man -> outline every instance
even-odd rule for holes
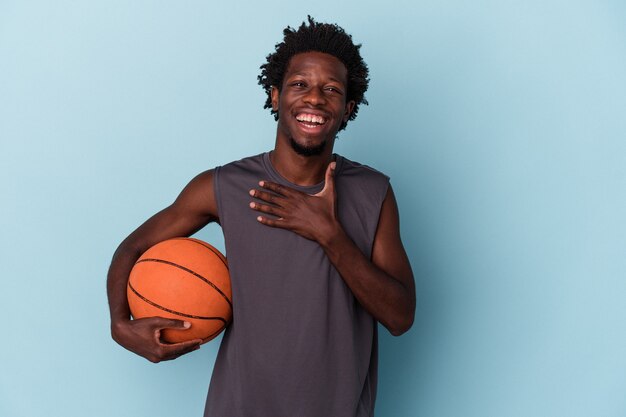
[[[268,94],[266,108],[270,108],[278,123],[274,150],[198,174],[183,190],[174,203],[149,219],[121,243],[112,260],[108,280],[112,335],[119,344],[153,362],[169,360],[199,348],[200,340],[165,345],[159,338],[163,328],[188,328],[190,323],[160,318],[131,320],[125,294],[129,272],[137,258],[152,245],[172,237],[189,236],[210,222],[219,222],[224,233],[233,291],[233,321],[225,332],[213,372],[204,416],[221,417],[357,417],[373,415],[377,380],[377,322],[381,323],[394,335],[400,335],[412,326],[415,307],[415,288],[410,265],[400,239],[397,205],[386,175],[332,153],[335,137],[356,115],[368,85],[368,70],[350,36],[336,25],[316,23],[311,17],[297,29],[285,28],[284,39],[263,65],[259,81]]]

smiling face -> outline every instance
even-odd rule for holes
[[[319,52],[308,52],[295,55],[291,58],[280,89],[272,87],[272,108],[278,112],[279,116],[277,134],[277,140],[288,144],[299,154],[307,156],[321,154],[327,143],[333,144],[337,132],[343,122],[347,121],[354,106],[354,101],[346,102],[347,86],[347,70],[343,63],[331,55]]]

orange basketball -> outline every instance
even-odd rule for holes
[[[150,248],[138,259],[130,273],[127,290],[127,296],[133,318],[152,317],[156,316],[187,321],[191,323],[191,327],[185,330],[167,329],[162,330],[162,336],[165,341],[173,343],[195,339],[202,339],[204,343],[216,337],[232,319],[232,295],[229,274],[226,259],[219,251],[209,244],[200,240],[191,238],[175,238],[158,243]]]

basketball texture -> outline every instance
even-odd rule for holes
[[[187,321],[191,323],[191,327],[185,330],[171,329],[164,329],[161,333],[163,340],[173,343],[196,339],[202,339],[204,343],[214,338],[228,325],[232,317],[232,297],[230,281],[226,258],[219,251],[209,244],[200,240],[191,238],[175,238],[158,243],[146,251],[136,262],[129,276],[127,295],[132,316],[137,319],[156,316]]]

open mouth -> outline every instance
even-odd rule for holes
[[[328,120],[323,116],[306,113],[301,113],[296,115],[296,119],[299,123],[308,128],[315,128],[324,125]]]

